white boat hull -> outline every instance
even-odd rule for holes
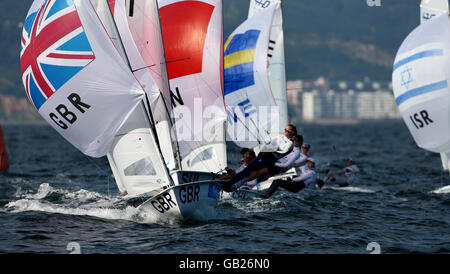
[[[196,219],[205,220],[215,216],[215,207],[220,198],[220,191],[219,184],[220,180],[215,180],[211,173],[179,171],[172,175],[175,182],[175,186],[167,189],[156,194],[148,193],[135,197],[129,199],[129,204],[138,208],[138,217],[146,220],[150,219],[156,222],[166,222],[181,221],[191,219]],[[192,182],[190,180],[197,180]]]

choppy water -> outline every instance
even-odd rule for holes
[[[376,242],[381,246],[381,253],[450,253],[450,194],[432,192],[440,187],[450,184],[450,175],[442,170],[439,156],[417,148],[403,123],[399,121],[348,125],[299,125],[306,141],[312,144],[312,156],[316,159],[318,171],[323,174],[326,169],[342,167],[346,156],[353,156],[362,170],[359,181],[349,189],[308,189],[295,194],[279,191],[269,200],[222,200],[216,208],[216,214],[209,219],[182,223],[160,224],[151,219],[138,218],[133,207],[119,206],[121,202],[105,158],[91,159],[81,154],[48,126],[36,125],[3,125],[11,165],[8,173],[0,173],[0,252],[70,253],[65,249],[70,241],[79,243],[82,253],[367,253],[367,243]],[[230,148],[230,158],[235,159],[238,154],[236,148]]]

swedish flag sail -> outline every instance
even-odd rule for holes
[[[241,146],[254,147],[263,141],[269,138],[271,131],[278,132],[279,110],[272,94],[268,74],[268,52],[270,33],[272,22],[277,5],[274,5],[248,19],[237,28],[230,36],[227,40],[224,47],[224,92],[228,115],[228,134],[235,143]]]

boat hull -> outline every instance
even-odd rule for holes
[[[163,222],[167,221],[171,222],[176,221],[182,221],[191,219],[202,220],[206,220],[215,216],[215,207],[220,199],[219,184],[217,180],[208,180],[206,181],[199,181],[177,185],[162,192],[152,197],[147,198],[143,203],[137,206],[138,211],[138,215],[140,218],[153,220],[157,222]]]
[[[257,197],[260,198],[262,193],[263,193],[270,187],[274,180],[282,179],[284,178],[291,177],[297,174],[295,169],[291,169],[283,173],[273,176],[266,180],[257,184],[251,189],[240,188],[233,192],[229,193],[223,191],[222,190],[220,195],[222,200],[223,199],[244,199],[253,198]]]

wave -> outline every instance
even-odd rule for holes
[[[28,211],[39,211],[49,213],[54,213],[70,215],[95,217],[103,219],[114,220],[123,220],[146,224],[152,224],[161,222],[157,217],[147,213],[142,212],[138,209],[127,205],[124,199],[118,196],[112,197],[99,193],[82,189],[77,191],[72,191],[54,188],[47,183],[42,183],[36,193],[29,193],[29,191],[23,191],[19,188],[15,195],[19,200],[8,202],[4,207],[4,212],[17,213]]]
[[[445,186],[432,191],[430,191],[430,193],[437,194],[446,194],[450,193],[450,185],[446,186]]]
[[[326,189],[341,190],[351,192],[368,193],[374,193],[377,191],[375,190],[366,188],[354,187],[340,187],[330,186],[326,186],[322,189]]]

